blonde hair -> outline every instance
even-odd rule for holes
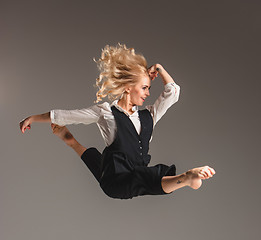
[[[136,54],[134,48],[127,48],[125,44],[118,43],[116,47],[107,45],[102,50],[100,59],[96,60],[94,59],[100,71],[99,77],[96,80],[96,85],[99,89],[96,94],[97,99],[95,102],[97,103],[107,96],[108,96],[109,100],[114,100],[123,95],[127,86],[132,86],[136,84],[139,79],[140,75],[148,75],[147,68],[147,62],[142,54]]]

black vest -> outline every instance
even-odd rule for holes
[[[134,170],[135,166],[147,166],[150,161],[151,157],[148,153],[149,149],[149,141],[150,141],[153,129],[153,121],[152,117],[150,113],[147,109],[142,110],[138,110],[138,112],[141,124],[141,131],[139,135],[135,128],[135,127],[130,119],[125,113],[120,111],[113,105],[111,108],[115,119],[117,128],[116,135],[115,139],[111,145],[105,148],[102,154],[102,175],[109,176],[109,175],[118,174],[126,172],[130,172]]]

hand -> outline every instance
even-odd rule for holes
[[[160,64],[156,64],[152,65],[152,66],[148,68],[148,73],[150,77],[151,80],[153,81],[158,75],[158,70],[157,69],[159,68]]]
[[[26,118],[19,123],[20,127],[20,129],[22,132],[23,133],[24,133],[26,129],[31,129],[32,118],[30,117],[28,117]]]

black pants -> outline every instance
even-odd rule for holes
[[[130,199],[137,196],[150,195],[162,195],[167,194],[162,190],[161,180],[163,176],[171,176],[176,175],[176,170],[175,165],[167,166],[163,164],[158,164],[155,166],[148,167],[144,166],[137,166],[133,171],[129,173],[117,174],[107,177],[108,178],[101,177],[102,173],[101,168],[102,154],[95,148],[89,148],[82,154],[81,158],[99,183],[105,194],[112,198],[123,199]]]
[[[81,158],[86,165],[92,173],[98,182],[100,182],[101,174],[101,167],[102,155],[97,149],[92,147],[93,148],[89,148],[82,154]]]

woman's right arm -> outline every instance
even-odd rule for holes
[[[33,115],[28,117],[24,119],[19,123],[20,127],[20,131],[21,129],[22,133],[24,133],[26,129],[31,129],[31,124],[34,122],[51,122],[50,113],[51,112],[46,112],[48,113],[45,113],[37,115]]]
[[[80,123],[88,125],[89,124],[98,122],[100,116],[101,108],[104,104],[100,104],[98,105],[94,105],[90,107],[81,109],[70,110],[66,110],[56,109],[46,113],[38,115],[35,115],[28,117],[20,122],[20,128],[22,132],[23,133],[24,133],[26,129],[30,129],[33,122],[50,122],[58,125],[63,126],[71,124],[80,124]]]

